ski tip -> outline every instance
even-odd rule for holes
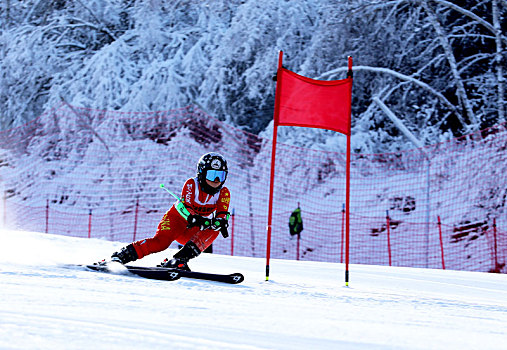
[[[106,272],[119,273],[123,273],[127,271],[127,267],[122,264],[118,262],[110,261],[106,262],[104,262],[85,265],[84,266],[89,269],[97,271]]]
[[[88,264],[84,265],[81,265],[89,269],[97,271],[106,271],[108,270],[106,265],[92,264]]]
[[[230,275],[232,278],[234,284],[236,284],[240,283],[244,281],[244,277],[243,274],[239,273],[235,273]]]

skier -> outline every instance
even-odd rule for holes
[[[181,199],[173,204],[160,221],[154,237],[133,242],[111,256],[111,261],[119,262],[123,264],[143,258],[147,255],[165,250],[175,240],[184,246],[170,259],[165,259],[159,266],[190,271],[188,264],[189,260],[196,257],[203,251],[212,244],[220,232],[224,238],[228,237],[228,226],[230,195],[228,188],[224,186],[228,173],[227,161],[219,153],[211,152],[202,155],[197,164],[197,173],[196,177],[188,179],[183,186]]]

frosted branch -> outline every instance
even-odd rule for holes
[[[430,92],[434,95],[447,107],[453,111],[464,125],[460,115],[455,106],[450,102],[439,92],[427,84],[419,80],[414,78],[395,71],[388,68],[375,67],[365,66],[354,66],[353,69],[355,71],[368,71],[378,73],[388,74],[405,81],[408,81]],[[345,72],[349,69],[346,67],[341,67],[324,73],[315,79],[320,79],[332,76],[338,73]]]
[[[421,3],[423,7],[426,11],[429,19],[438,37],[446,55],[450,68],[456,84],[457,94],[461,101],[466,111],[468,116],[473,124],[477,125],[478,122],[476,118],[469,100],[462,80],[458,71],[456,59],[445,32],[437,18],[432,8],[428,4],[426,0],[422,0]],[[462,120],[460,120],[464,126],[465,125]]]
[[[504,65],[503,60],[503,52],[501,36],[502,33],[499,16],[498,4],[497,0],[492,0],[492,15],[494,24],[495,32],[495,38],[496,46],[495,59],[497,74],[498,108],[498,114],[500,122],[505,122],[504,91],[504,82],[503,69]]]

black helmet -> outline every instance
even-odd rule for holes
[[[202,155],[197,164],[197,178],[199,183],[204,191],[209,194],[213,195],[218,192],[219,192],[226,180],[228,172],[227,162],[221,154],[213,152]],[[214,181],[218,178],[222,184],[216,188],[211,187],[206,183],[206,179]]]

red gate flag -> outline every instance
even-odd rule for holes
[[[274,189],[277,130],[279,125],[286,126],[295,126],[328,129],[342,133],[347,136],[346,192],[345,209],[345,243],[345,283],[348,287],[349,275],[349,244],[350,222],[350,182],[351,136],[351,103],[353,74],[352,73],[352,57],[348,56],[348,67],[347,78],[343,80],[327,81],[316,80],[301,76],[282,67],[283,52],[279,51],[279,57],[277,75],[277,84],[275,96],[273,140],[272,145],[269,203],[267,233],[266,256],[266,281],[269,280],[271,242],[273,197]]]
[[[299,75],[282,67],[278,70],[277,79],[280,101],[278,113],[278,120],[274,120],[278,125],[287,126],[313,127],[337,131],[346,135],[350,135],[351,125],[350,113],[352,77],[341,80],[326,81],[316,80]]]

